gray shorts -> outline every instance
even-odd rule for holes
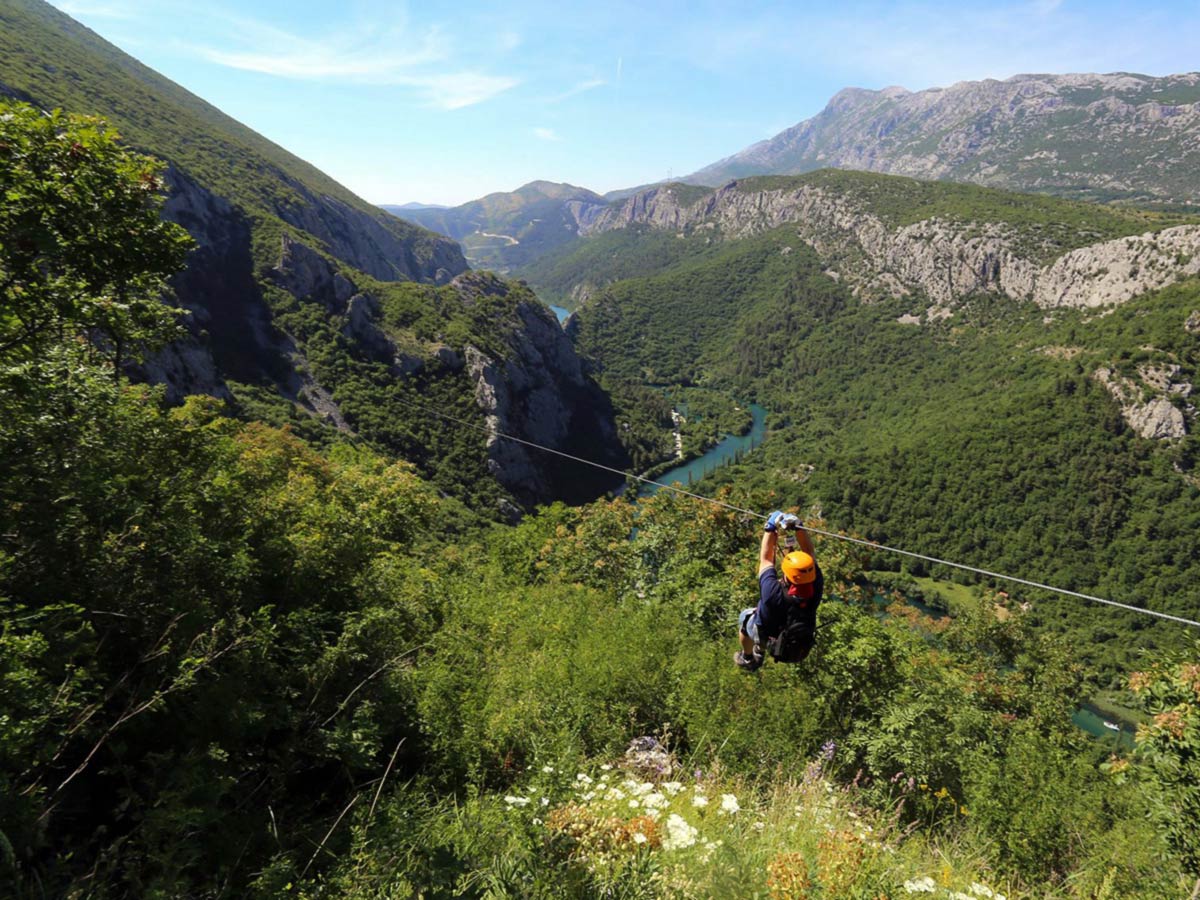
[[[745,633],[753,640],[755,644],[759,644],[759,634],[758,623],[756,613],[756,607],[752,607],[743,610],[739,616],[739,627],[740,631]]]

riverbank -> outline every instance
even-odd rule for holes
[[[700,455],[694,457],[681,464],[676,461],[670,461],[651,468],[640,477],[652,479],[666,485],[678,483],[686,487],[701,479],[707,474],[737,459],[759,446],[765,438],[767,410],[757,404],[749,404],[751,423],[749,430],[743,434],[728,434],[715,445]],[[659,485],[643,483],[638,490],[638,496],[648,496],[659,490]],[[620,496],[626,488],[624,487],[615,493]]]

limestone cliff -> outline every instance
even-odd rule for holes
[[[489,354],[470,344],[464,348],[465,370],[474,383],[475,399],[491,433],[488,442],[489,471],[525,505],[555,498],[580,501],[621,483],[621,474],[606,475],[593,468],[500,436],[506,435],[623,470],[629,463],[617,440],[612,406],[606,394],[584,373],[580,359],[552,313],[532,296],[516,305],[516,320],[507,335],[503,352]],[[510,285],[487,273],[468,273],[451,283],[466,302],[483,293],[510,290]]]
[[[671,189],[653,188],[611,206],[580,224],[582,234],[593,234],[637,223],[678,231],[707,228],[733,239],[784,225],[794,225],[798,236],[830,261],[830,273],[846,281],[864,300],[921,290],[931,301],[929,316],[940,317],[968,295],[992,291],[1050,308],[1059,306],[1090,307],[1118,303],[1200,271],[1200,225],[1182,225],[1162,231],[1097,243],[1054,257],[1054,245],[1004,223],[958,221],[935,217],[902,226],[891,225],[856,196],[808,183],[781,189],[754,189],[734,181],[695,203],[684,204]]]

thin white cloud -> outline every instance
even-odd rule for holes
[[[218,65],[290,79],[313,81],[340,81],[363,84],[392,85],[412,88],[424,105],[445,110],[458,109],[485,101],[519,84],[516,78],[470,70],[453,70],[451,50],[440,29],[433,26],[415,34],[405,21],[384,29],[373,25],[362,25],[333,32],[318,39],[303,37],[253,19],[237,18],[230,23],[242,46],[237,49],[220,49],[212,46],[191,45],[191,52]]]
[[[570,88],[558,94],[546,98],[541,102],[546,103],[558,103],[578,95],[609,84],[606,80],[601,78],[593,78],[576,84]]]
[[[453,110],[477,104],[490,99],[520,83],[518,79],[505,76],[496,76],[473,72],[452,73],[403,77],[397,76],[393,83],[415,87],[422,93],[427,105],[446,110]]]
[[[563,139],[552,129],[547,127],[534,127],[532,130],[535,136],[541,140],[552,142],[558,142]]]

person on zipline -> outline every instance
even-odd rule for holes
[[[811,539],[796,516],[775,510],[767,519],[760,547],[759,568],[760,599],[757,606],[743,610],[739,617],[739,637],[741,649],[735,653],[734,662],[748,672],[755,672],[764,662],[764,649],[778,661],[800,663],[806,658],[815,641],[816,611],[821,601],[823,589],[823,575],[815,559],[815,552]],[[792,548],[784,555],[781,566],[784,581],[780,580],[774,565],[778,538],[780,531],[790,533],[784,542]]]

